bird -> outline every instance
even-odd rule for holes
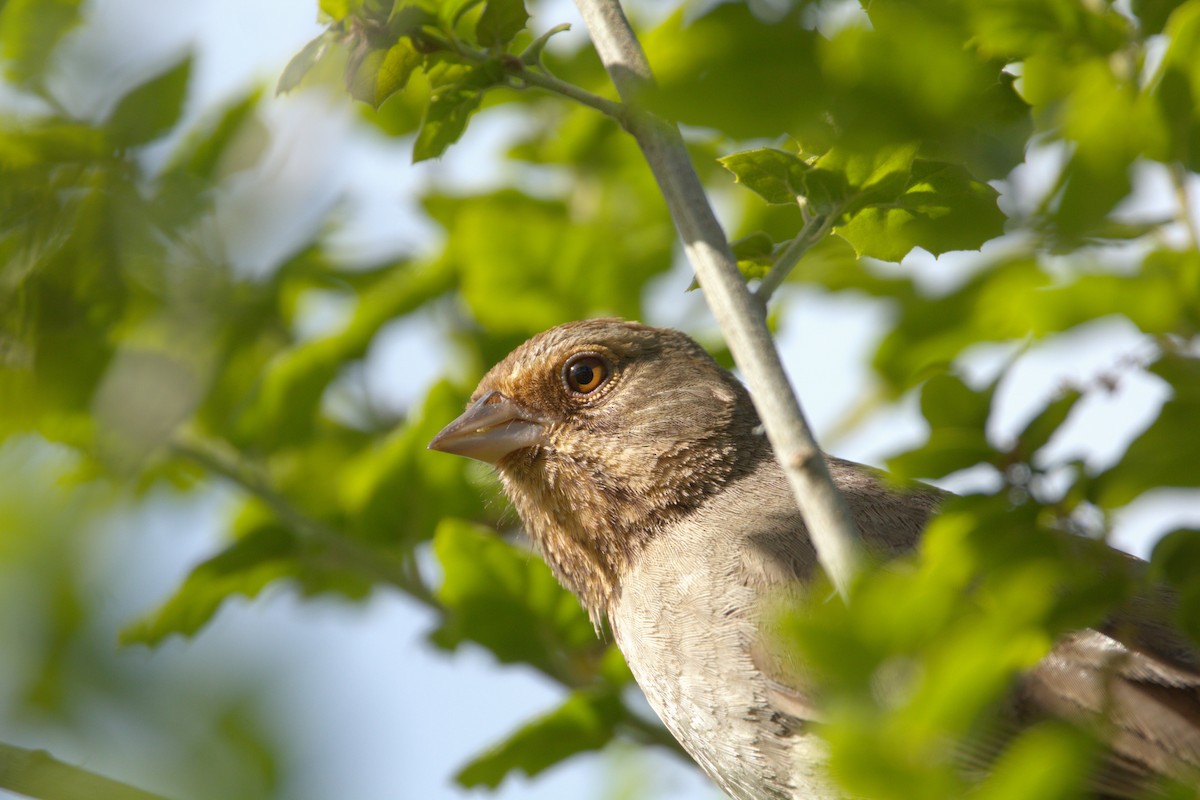
[[[831,800],[841,795],[826,769],[827,747],[820,735],[821,697],[802,666],[780,655],[769,606],[813,580],[820,568],[816,551],[745,386],[690,337],[675,330],[606,317],[563,324],[530,338],[484,375],[464,412],[431,440],[429,448],[492,464],[527,533],[560,583],[577,597],[599,631],[604,619],[652,709],[701,769],[733,800]],[[1120,624],[1066,634],[1043,660],[1019,677],[1010,705],[1021,720],[1047,715],[1081,721],[1105,714],[1109,722],[1108,761],[1093,780],[1099,796],[1136,797],[1155,776],[1192,774],[1200,765],[1200,663],[1194,650],[1167,626],[1133,614]],[[874,468],[826,455],[827,464],[869,551],[883,558],[909,554],[948,493],[925,484],[900,489]]]

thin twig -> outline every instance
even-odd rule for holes
[[[523,67],[519,70],[514,70],[514,76],[525,83],[558,93],[610,116],[623,124],[626,116],[624,105],[586,91],[575,85],[560,79],[546,71]]]
[[[711,208],[677,127],[636,108],[637,98],[654,83],[647,59],[617,0],[575,0],[598,53],[627,108],[627,127],[634,135],[660,187],[706,299],[751,390],[758,411],[778,459],[788,479],[823,568],[844,598],[860,559],[857,530],[845,502],[837,490],[785,374],[758,300],[752,296],[739,272],[724,233]]]
[[[836,213],[809,218],[801,230],[784,249],[775,260],[767,275],[761,281],[754,293],[755,298],[765,308],[775,290],[782,284],[795,266],[810,249],[827,235],[838,215]]]
[[[530,86],[536,86],[562,95],[611,117],[624,124],[625,116],[625,106],[621,103],[597,95],[552,75],[544,68],[535,68],[522,63],[519,59],[512,58],[501,61],[510,77]],[[453,51],[462,58],[475,64],[482,64],[493,60],[494,56],[486,52],[474,49],[457,40],[449,40],[431,32],[425,32],[421,35],[438,46]],[[513,85],[512,88],[521,89],[526,86]]]

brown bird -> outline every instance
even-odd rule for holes
[[[465,413],[440,432],[429,447],[493,463],[531,538],[561,583],[576,594],[597,625],[607,616],[617,642],[646,697],[663,722],[712,780],[736,800],[837,797],[823,769],[825,748],[810,724],[820,719],[820,699],[812,697],[796,664],[784,670],[767,628],[767,600],[809,578],[818,566],[813,546],[745,387],[683,333],[612,319],[568,323],[532,338],[491,369],[478,386]],[[1141,614],[1109,628],[1072,633],[1019,681],[1012,704],[1019,718],[1048,714],[1081,720],[1107,713],[1112,755],[1096,789],[1112,797],[1133,797],[1146,778],[1200,767],[1200,671],[1195,654],[1163,625],[1150,624]],[[901,493],[864,465],[829,457],[830,468],[869,549],[884,555],[910,552],[944,493],[929,487]]]

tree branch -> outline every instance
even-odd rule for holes
[[[0,788],[23,796],[45,800],[165,800],[161,796],[153,794],[58,760],[43,750],[30,750],[0,742]]]
[[[843,598],[859,561],[858,534],[845,502],[833,484],[827,466],[786,377],[758,301],[752,296],[739,272],[725,236],[711,208],[677,127],[636,108],[638,96],[654,82],[648,61],[617,0],[575,0],[598,53],[626,106],[630,131],[634,135],[660,187],[705,297],[747,382],[768,437],[791,486],[822,565]]]

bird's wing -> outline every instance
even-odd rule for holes
[[[1111,777],[1138,780],[1161,774],[1181,778],[1200,772],[1200,674],[1150,652],[1130,646],[1097,629],[1074,632],[1058,643],[1048,656],[1022,677],[1014,702],[1021,719],[1047,715],[1096,724],[1111,750]]]

